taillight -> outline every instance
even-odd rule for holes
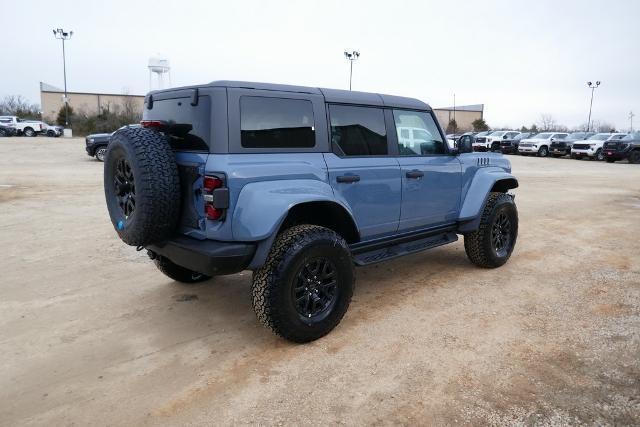
[[[140,123],[142,127],[151,129],[160,130],[165,126],[165,122],[164,121],[154,120],[142,120]]]
[[[224,187],[224,182],[219,176],[204,176],[203,188],[204,204],[206,218],[210,220],[219,220],[223,218],[225,211],[228,207],[228,189]]]

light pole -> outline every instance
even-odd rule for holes
[[[359,51],[353,50],[355,51],[349,52],[345,50],[344,52],[345,58],[349,60],[350,62],[350,69],[349,86],[349,90],[351,90],[352,86],[352,78],[353,62],[358,59],[360,55]]]
[[[600,81],[596,81],[595,85],[591,82],[590,81],[586,83],[591,90],[591,97],[589,114],[588,119],[588,125],[587,132],[590,132],[591,115],[592,111],[592,107],[593,101],[594,91],[601,83]]]
[[[632,112],[634,111],[630,111],[629,116],[628,116],[630,120],[630,131],[632,134],[633,130],[633,117],[636,115]]]
[[[453,94],[453,120],[455,124],[454,129],[454,133],[457,133],[457,129],[456,112],[456,96],[454,92]]]
[[[64,84],[64,95],[65,117],[65,127],[68,127],[68,98],[67,93],[66,70],[65,41],[71,39],[73,31],[67,32],[60,28],[56,28],[58,29],[53,29],[53,33],[56,39],[60,39],[62,42],[63,62]]]

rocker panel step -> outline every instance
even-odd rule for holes
[[[458,237],[456,233],[452,232],[444,232],[427,237],[407,242],[400,243],[382,248],[360,253],[354,254],[354,262],[359,266],[368,265],[421,251],[457,241]]]

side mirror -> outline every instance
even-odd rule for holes
[[[508,139],[508,135],[504,135],[503,138],[503,139],[507,140],[505,139]]]
[[[551,138],[550,142],[551,140],[551,142],[555,142],[556,139],[555,138]]]
[[[473,152],[473,148],[472,145],[475,139],[475,137],[469,135],[465,135],[458,140],[458,154],[469,153]]]

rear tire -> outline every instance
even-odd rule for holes
[[[168,277],[176,281],[183,283],[196,283],[205,281],[211,279],[211,276],[205,275],[183,267],[176,264],[164,257],[159,257],[154,259],[154,263],[159,270]]]
[[[31,128],[25,128],[23,132],[24,136],[30,137],[34,137],[36,135],[35,131]]]
[[[264,265],[254,273],[251,290],[253,308],[259,320],[276,334],[292,342],[302,343],[315,340],[327,334],[339,323],[346,312],[351,300],[354,284],[354,268],[350,252],[344,239],[330,229],[313,225],[299,225],[288,229],[278,236]]]
[[[466,253],[471,262],[483,268],[494,268],[504,265],[510,257],[516,243],[518,231],[518,218],[517,209],[512,197],[505,193],[491,192],[482,214],[478,230],[464,235],[464,244]]]
[[[614,163],[615,161],[615,159],[611,158],[605,158],[605,161],[608,163]]]
[[[602,151],[602,149],[598,149],[596,153],[595,152],[594,160],[601,161],[603,161],[605,157]]]
[[[640,164],[640,150],[633,150],[629,155],[629,163],[636,164]]]

